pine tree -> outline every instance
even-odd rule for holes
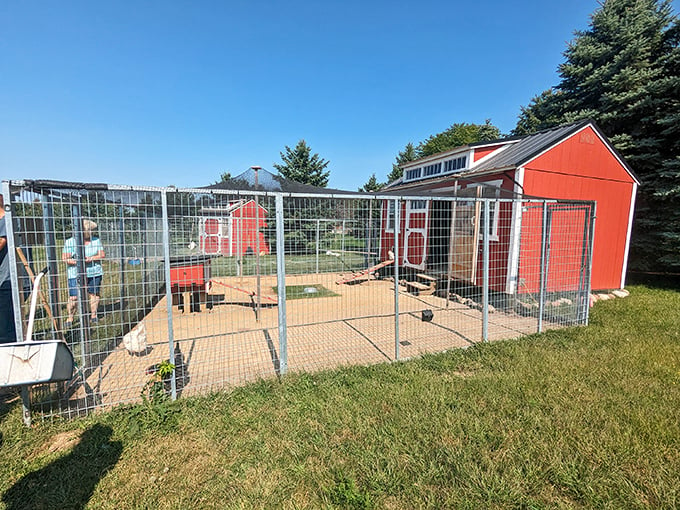
[[[227,171],[228,172],[221,172],[220,174],[220,178],[219,180],[214,182],[213,184],[218,184],[230,181],[233,177],[231,173]]]
[[[560,83],[551,91],[546,91],[521,112],[515,133],[519,134],[585,118],[593,118],[635,171],[641,182],[638,196],[630,262],[631,269],[677,270],[680,266],[680,63],[680,25],[669,1],[651,0],[605,0],[600,8],[592,14],[588,31],[578,31],[564,53],[565,61],[559,67]]]
[[[419,155],[413,143],[409,142],[402,151],[398,153],[392,166],[392,171],[387,176],[387,182],[390,183],[395,181],[403,175],[403,171],[401,165],[415,160],[419,158]]]
[[[285,145],[285,152],[280,153],[283,164],[272,164],[284,178],[305,184],[321,187],[327,187],[330,171],[324,171],[330,162],[320,158],[318,154],[311,154],[311,148],[306,144],[305,140],[300,140],[294,149]]]
[[[385,185],[377,181],[376,173],[373,173],[366,183],[357,190],[360,192],[370,192],[379,191]]]

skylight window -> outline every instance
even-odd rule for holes
[[[462,156],[444,162],[444,172],[453,172],[461,170],[465,168],[467,160],[467,156]]]
[[[405,174],[405,180],[413,180],[417,179],[421,177],[421,172],[422,168],[417,168],[415,169],[407,170]]]

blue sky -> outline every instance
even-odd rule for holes
[[[488,118],[506,134],[514,127],[520,106],[559,80],[556,71],[563,52],[575,29],[585,29],[597,0],[435,1],[201,1],[105,1],[1,2],[0,6],[0,179],[52,179],[157,186],[202,186],[214,182],[224,170],[237,174],[256,164],[271,170],[285,148],[305,139],[314,151],[330,162],[330,188],[357,189],[373,172],[384,181],[398,151],[409,142],[419,142],[459,121],[481,123]]]

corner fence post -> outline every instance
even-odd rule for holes
[[[395,360],[400,360],[400,345],[399,316],[399,247],[400,215],[400,203],[399,199],[395,199],[395,208],[394,241],[394,287],[395,339]]]
[[[540,267],[540,281],[538,318],[537,331],[541,334],[543,327],[543,318],[545,303],[545,297],[547,281],[547,254],[548,250],[547,246],[548,230],[548,213],[547,202],[544,200],[542,211],[542,223],[541,244]]]
[[[174,335],[172,311],[172,296],[171,281],[170,258],[170,245],[169,222],[167,192],[164,188],[161,193],[163,232],[163,248],[164,252],[163,256],[165,273],[165,282],[168,325],[168,341],[169,357],[170,363],[174,363]],[[177,397],[176,374],[176,369],[172,371],[171,386],[171,399],[175,401]]]
[[[585,299],[584,308],[584,324],[588,326],[589,320],[590,296],[592,290],[592,273],[593,253],[594,245],[595,225],[597,213],[597,203],[593,201],[590,213],[590,220],[587,243],[588,249],[587,271]]]
[[[483,227],[484,231],[483,238],[483,311],[482,334],[482,338],[485,343],[489,341],[488,327],[489,305],[489,241],[490,219],[490,200],[486,200],[482,202],[484,211],[483,218]]]
[[[282,375],[286,373],[288,368],[287,345],[286,303],[285,274],[285,242],[284,237],[285,231],[283,201],[283,195],[276,193],[275,202],[276,226],[276,250],[277,272],[278,315],[279,343],[279,374]]]
[[[9,182],[2,182],[2,191],[4,203],[5,215],[5,222],[7,237],[7,256],[10,262],[9,266],[16,335],[17,337],[16,341],[23,341],[23,328],[17,262],[14,234],[14,224],[11,203],[11,196]],[[20,389],[22,404],[22,419],[25,426],[30,427],[32,422],[31,409],[31,402],[30,387],[21,385]]]

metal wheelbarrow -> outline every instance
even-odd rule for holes
[[[40,281],[49,269],[45,268],[36,276],[31,296],[31,303],[25,341],[20,341],[13,343],[0,344],[0,387],[17,386],[24,386],[70,380],[72,378],[75,365],[73,355],[67,344],[60,339],[33,341],[32,337],[36,306],[38,298]]]

